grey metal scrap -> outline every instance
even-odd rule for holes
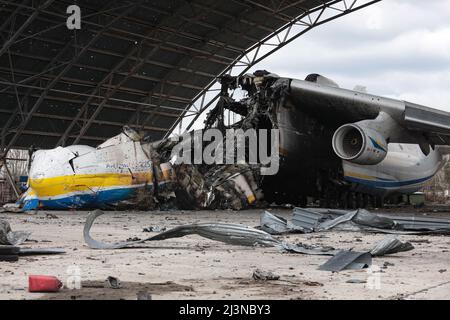
[[[370,253],[366,252],[344,251],[340,251],[325,263],[319,267],[319,270],[326,271],[338,272],[344,270],[356,270],[366,268],[371,266],[372,262],[372,257]]]
[[[292,223],[305,229],[305,232],[324,231],[334,229],[353,231],[362,231],[393,234],[450,234],[450,220],[424,217],[420,216],[412,216],[408,217],[384,214],[376,214],[363,209],[350,211],[329,209],[313,208],[304,209],[302,208],[294,208]]]
[[[300,244],[299,245],[286,243],[274,238],[267,232],[243,225],[217,222],[211,223],[199,223],[179,226],[143,240],[129,241],[117,243],[104,243],[93,239],[90,235],[90,230],[96,218],[104,213],[100,210],[96,210],[91,213],[87,217],[83,232],[85,242],[91,249],[120,249],[127,248],[149,241],[156,241],[196,234],[209,239],[233,245],[252,246],[275,247],[284,252],[319,255],[332,255],[337,252],[332,248],[313,247]]]
[[[275,235],[298,232],[305,233],[307,230],[299,226],[297,226],[283,218],[279,216],[274,215],[267,211],[265,211],[260,218],[260,226],[262,230],[270,234]]]
[[[338,217],[334,219],[324,221],[318,225],[315,231],[325,231],[333,228],[340,224],[345,223],[350,221],[356,216],[357,212],[358,211],[353,211]]]
[[[18,231],[12,231],[10,225],[7,221],[3,220],[0,220],[0,245],[12,245],[14,246],[19,245],[26,241],[30,236],[31,234],[30,232]]]
[[[243,225],[223,223],[201,223],[179,226],[143,240],[131,241],[110,244],[97,241],[90,236],[90,230],[95,219],[104,213],[100,210],[96,210],[87,217],[83,232],[85,241],[91,249],[119,249],[128,247],[149,241],[156,241],[181,237],[188,235],[196,234],[209,239],[235,245],[252,246],[257,245],[271,247],[280,246],[280,241],[276,240],[269,234],[263,231]]]
[[[167,231],[161,233],[149,239],[149,241],[162,240],[173,238],[182,237],[188,235],[195,234],[209,239],[234,245],[253,246],[257,245],[261,246],[270,247],[279,245],[279,241],[275,239],[269,234],[263,231],[247,226],[239,224],[219,223],[199,223],[179,226]]]
[[[299,244],[292,244],[284,242],[282,243],[283,249],[287,252],[292,253],[296,253],[312,255],[324,255],[333,256],[339,252],[339,250],[335,250],[334,248],[330,247],[322,247],[306,245],[301,243]]]
[[[302,208],[298,208],[296,207],[293,211],[293,217],[292,222],[293,224],[302,228],[307,232],[313,232],[315,228],[319,225],[319,220],[324,217],[323,216],[322,214],[309,209]]]
[[[414,249],[414,247],[411,243],[407,242],[403,242],[401,241],[396,237],[394,237],[390,236],[378,242],[375,246],[370,252],[372,256],[382,256],[387,254],[391,254],[401,252],[409,251]]]

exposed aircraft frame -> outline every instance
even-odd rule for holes
[[[182,115],[172,126],[165,136],[166,137],[173,133],[177,126],[183,127],[183,122],[192,116],[184,130],[188,131],[198,119],[202,113],[212,106],[215,101],[220,97],[220,85],[218,81],[223,75],[228,74],[234,76],[240,76],[244,74],[255,65],[285,46],[312,29],[316,27],[381,1],[382,0],[337,0],[330,3],[325,3],[315,9],[306,11],[302,14],[294,19],[290,20],[287,24],[253,46],[248,49],[219,75],[205,88],[202,90],[192,103],[187,106]],[[276,9],[272,8],[267,8],[273,12],[276,13]],[[194,112],[186,115],[186,112]]]

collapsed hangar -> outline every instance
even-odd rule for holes
[[[184,121],[188,129],[208,107],[213,104],[218,93],[214,86],[221,75],[228,73],[235,75],[244,73],[261,60],[315,27],[380,1],[358,0],[266,0],[262,1],[244,0],[219,1],[211,0],[150,0],[118,1],[30,0],[14,1],[0,0],[0,33],[2,44],[0,51],[0,157],[4,159],[9,149],[51,148],[61,145],[79,144],[96,145],[119,132],[125,124],[144,133],[151,139],[155,140],[165,137]],[[69,30],[66,23],[68,16],[67,7],[74,4],[81,8],[81,30]]]

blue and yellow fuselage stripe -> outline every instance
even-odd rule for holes
[[[79,174],[62,176],[39,179],[29,179],[29,185],[31,190],[30,196],[39,200],[41,206],[53,208],[73,208],[93,206],[99,206],[116,203],[134,196],[139,188],[153,189],[153,176],[151,172],[139,172],[141,173],[125,174],[110,173],[98,174]]]

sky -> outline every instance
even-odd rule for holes
[[[353,89],[357,84],[366,87],[369,93],[405,100],[444,110],[450,111],[450,0],[384,0],[378,3],[313,29],[260,63],[253,69],[265,69],[284,77],[303,79],[310,73],[318,73],[335,80],[342,88]]]

